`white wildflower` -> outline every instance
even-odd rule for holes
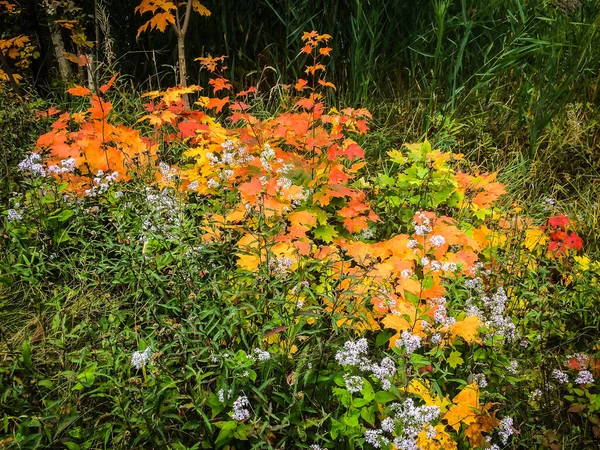
[[[151,347],[147,347],[143,352],[136,351],[132,354],[131,361],[131,365],[138,370],[141,368],[146,366],[152,355]]]

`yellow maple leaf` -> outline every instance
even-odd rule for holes
[[[193,0],[192,5],[193,9],[199,14],[203,16],[209,16],[211,15],[211,11],[209,10],[197,0]]]
[[[468,425],[475,422],[477,418],[479,406],[479,389],[477,383],[474,382],[469,385],[465,386],[461,392],[454,397],[452,406],[451,406],[443,417],[451,427],[457,431],[460,429],[461,423]]]
[[[475,316],[467,316],[464,320],[456,321],[454,324],[450,326],[450,331],[453,337],[459,336],[463,338],[465,342],[469,343],[476,342],[480,342],[480,339],[477,337],[478,333],[478,329],[482,324],[481,320]]]
[[[238,253],[236,255],[238,259],[237,263],[239,268],[252,272],[257,270],[261,262],[259,255],[250,254]]]
[[[413,379],[409,385],[407,391],[420,397],[424,401],[427,406],[437,406],[440,408],[440,412],[442,413],[446,412],[447,408],[451,403],[447,397],[440,397],[439,395],[435,394],[432,395],[429,380],[423,380]]]
[[[435,433],[435,438],[429,438],[429,433],[431,425],[425,425],[424,429],[418,434],[416,443],[418,448],[422,450],[457,450],[457,444],[451,436],[451,435],[446,432],[444,425],[439,424],[434,427]]]
[[[317,214],[309,211],[298,211],[291,213],[288,217],[292,225],[299,226],[307,228],[313,228],[317,223]]]

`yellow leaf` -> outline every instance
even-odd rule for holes
[[[473,382],[472,384],[466,386],[459,394],[454,397],[452,406],[451,406],[443,417],[451,427],[457,431],[460,429],[461,423],[468,425],[476,421],[477,413],[479,406],[478,402],[479,398],[479,389],[477,383]]]
[[[238,267],[245,270],[252,271],[256,271],[260,264],[260,257],[257,255],[252,255],[239,253],[235,255],[238,257]]]
[[[426,424],[423,429],[419,434],[416,441],[418,449],[425,450],[457,450],[457,444],[448,432],[446,432],[443,424],[438,424],[434,427],[435,431],[435,437],[431,439],[429,435],[431,425]]]
[[[408,387],[408,392],[417,395],[424,401],[427,406],[437,406],[440,408],[440,412],[443,413],[447,410],[447,407],[452,403],[445,397],[441,397],[437,395],[432,395],[431,393],[430,384],[428,380],[421,381],[415,378],[411,382]]]
[[[481,340],[477,338],[478,333],[478,329],[482,324],[481,320],[475,316],[469,316],[462,321],[457,321],[450,327],[450,331],[453,337],[459,336],[463,338],[465,342],[469,343],[474,342],[478,342]]]
[[[192,5],[193,9],[199,14],[203,16],[209,16],[211,15],[211,11],[209,10],[204,6],[197,0],[193,0]]]

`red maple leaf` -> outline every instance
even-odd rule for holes
[[[564,241],[565,245],[570,248],[576,248],[577,250],[581,250],[582,248],[583,242],[582,240],[576,233],[572,232]]]
[[[548,220],[548,224],[555,229],[558,228],[564,229],[569,223],[569,219],[565,216],[561,214],[558,215],[554,217],[553,217]]]

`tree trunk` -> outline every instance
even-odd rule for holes
[[[63,40],[59,28],[56,24],[50,23],[49,26],[55,54],[59,66],[59,70],[61,78],[64,83],[68,82],[72,78],[71,69],[69,63],[65,56],[65,49]]]
[[[185,35],[181,32],[178,36],[178,42],[177,46],[178,50],[178,56],[179,78],[179,84],[184,87],[188,86],[187,85],[187,72],[186,68],[185,47]]]

